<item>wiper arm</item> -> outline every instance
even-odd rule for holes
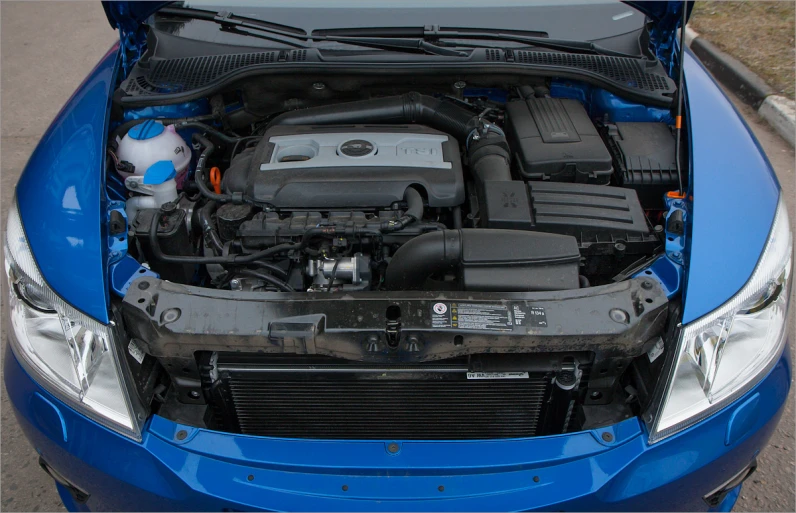
[[[318,30],[313,32],[312,38],[341,37],[396,38],[420,38],[433,41],[442,38],[450,39],[508,41],[555,50],[566,52],[637,58],[637,56],[607,49],[588,41],[558,40],[531,36],[491,29],[443,29],[438,26],[428,26],[424,27],[400,27],[337,29]]]
[[[220,25],[222,30],[235,33],[264,39],[299,48],[306,48],[310,45],[298,41],[305,41],[312,40],[338,42],[352,45],[389,50],[420,52],[435,55],[462,57],[467,56],[466,52],[441,47],[428,42],[422,38],[388,38],[382,37],[370,38],[324,35],[310,36],[302,29],[235,15],[231,12],[223,11],[217,13],[198,9],[177,7],[169,7],[159,10],[162,14],[214,22]]]
[[[412,38],[370,38],[325,36],[319,37],[313,36],[313,39],[337,42],[366,47],[388,50],[411,51],[419,51],[433,55],[461,57],[465,57],[469,54],[463,51],[439,46],[430,43],[424,39]]]
[[[217,23],[221,26],[221,30],[259,38],[280,43],[298,48],[306,48],[309,46],[298,41],[306,41],[311,37],[302,29],[235,15],[231,12],[223,11],[217,13],[198,9],[178,7],[164,7],[157,13]]]
[[[496,31],[478,32],[433,29],[425,32],[424,36],[437,38],[442,37],[450,39],[477,39],[515,42],[564,52],[592,54],[611,56],[637,58],[637,56],[604,48],[589,41],[561,40],[518,35]]]

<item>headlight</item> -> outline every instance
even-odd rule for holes
[[[5,266],[9,289],[9,315],[12,332],[9,337],[12,349],[23,366],[38,383],[70,406],[109,428],[135,439],[140,439],[140,426],[125,385],[113,327],[105,325],[74,309],[47,286],[38,269],[26,239],[15,201],[9,212],[5,245]]]
[[[655,442],[682,430],[714,413],[752,388],[776,363],[785,343],[787,311],[792,260],[792,241],[786,207],[780,199],[767,243],[750,280],[733,298],[713,312],[683,327],[674,364],[662,405],[651,427],[649,441]]]

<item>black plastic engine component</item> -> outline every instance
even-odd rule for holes
[[[649,208],[663,208],[665,192],[678,189],[678,180],[676,167],[675,140],[670,128],[664,123],[638,123],[621,122],[605,126],[606,140],[613,155],[620,183],[636,191],[642,203]]]
[[[499,229],[525,229],[572,235],[578,239],[579,243],[604,242],[618,240],[631,240],[649,235],[650,231],[645,215],[634,190],[600,185],[545,182],[498,181],[484,183],[486,203],[481,206],[483,218],[482,226]]]
[[[278,209],[294,210],[315,209],[387,208],[404,199],[405,191],[411,186],[424,191],[429,207],[451,207],[460,205],[465,197],[464,181],[458,144],[452,136],[420,125],[408,125],[350,126],[276,126],[269,129],[255,149],[245,151],[235,158],[224,175],[222,186],[227,193],[240,193]]]
[[[223,241],[228,241],[233,240],[236,236],[238,229],[242,223],[254,215],[254,209],[251,205],[245,204],[236,204],[229,203],[221,205],[216,212],[216,220],[218,228],[218,234]]]
[[[528,185],[522,181],[488,181],[481,186],[481,196],[479,202],[482,217],[481,226],[496,229],[506,229],[529,230],[534,228]]]
[[[537,182],[529,183],[535,230],[569,234],[577,237],[580,243],[599,242],[609,240],[632,240],[649,234],[650,230],[645,215],[634,190],[617,187],[562,183]]]
[[[153,221],[153,217],[158,216],[158,223],[157,234],[159,245],[162,251],[170,255],[188,256],[192,255],[192,248],[185,219],[186,210],[176,208],[172,209],[143,209],[138,212],[132,224],[131,229],[143,253],[144,259],[149,263],[151,270],[158,273],[162,279],[180,283],[191,283],[196,267],[192,264],[170,263],[154,258],[149,239],[149,232]]]
[[[253,218],[241,224],[238,233],[244,247],[267,247],[283,243],[298,241],[311,229],[321,226],[334,226],[355,228],[365,232],[376,232],[386,223],[399,221],[399,211],[384,211],[373,214],[357,211],[323,213],[322,212],[294,212],[285,218],[274,212],[262,212],[255,214]],[[441,229],[440,225],[435,223],[415,222],[398,231],[385,233],[380,237],[384,243],[402,243],[411,238],[427,232]]]
[[[644,213],[634,190],[610,186],[583,184],[540,182],[499,181],[485,183],[483,189],[485,201],[480,204],[481,219],[479,225],[491,229],[530,230],[570,235],[575,237],[584,260],[580,272],[604,283],[640,258],[654,254],[661,245],[660,238],[650,231]]]
[[[465,229],[460,230],[446,230],[428,233],[412,239],[398,249],[387,267],[385,285],[388,290],[417,290],[426,288],[426,282],[432,274],[456,271],[462,291],[533,291],[577,289],[579,285],[578,274],[580,255],[575,237],[515,230]]]
[[[621,187],[572,183],[538,182],[525,183],[515,180],[508,182],[485,182],[484,187],[486,202],[481,207],[483,219],[481,224],[487,228],[533,230],[571,235],[577,238],[580,244],[607,242],[642,240],[650,235],[650,228],[634,190]]]
[[[506,134],[514,152],[517,170],[525,179],[604,184],[609,183],[613,170],[611,156],[595,127],[581,103],[576,100],[553,98],[529,98],[524,100],[509,102],[506,106]]]

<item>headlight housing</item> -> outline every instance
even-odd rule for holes
[[[651,424],[649,442],[653,443],[678,432],[711,415],[745,393],[761,380],[777,361],[785,343],[792,262],[792,241],[787,210],[781,197],[765,248],[749,281],[736,295],[715,311],[682,327],[676,355],[661,406]]]
[[[9,212],[4,249],[9,291],[8,311],[11,328],[9,339],[13,351],[27,372],[43,387],[70,406],[103,425],[133,439],[141,440],[140,422],[126,385],[114,327],[99,322],[78,311],[58,296],[45,282],[36,264],[27,241],[15,201]]]

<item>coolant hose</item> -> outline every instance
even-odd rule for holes
[[[149,230],[149,241],[154,260],[172,263],[189,264],[224,264],[229,265],[246,264],[281,253],[297,249],[299,245],[294,243],[283,243],[258,252],[242,255],[232,255],[209,257],[168,255],[164,254],[160,246],[157,234],[158,230],[160,215],[154,215]]]
[[[209,115],[205,115],[187,118],[141,118],[129,120],[117,126],[111,133],[110,140],[115,143],[117,138],[121,138],[132,128],[142,123],[153,119],[164,125],[169,125],[173,124],[178,125],[185,123],[194,124],[204,121],[210,121],[216,118],[211,114]],[[201,124],[201,126],[207,127],[207,125]]]
[[[214,227],[213,226],[211,217],[217,207],[217,203],[214,201],[210,201],[198,211],[198,219],[205,241],[214,251],[217,255],[223,253],[223,245]]]
[[[396,220],[392,220],[382,223],[381,231],[385,233],[394,232],[402,229],[414,222],[421,220],[424,212],[423,199],[420,193],[411,187],[406,189],[404,196],[407,203],[407,209],[402,217]]]

